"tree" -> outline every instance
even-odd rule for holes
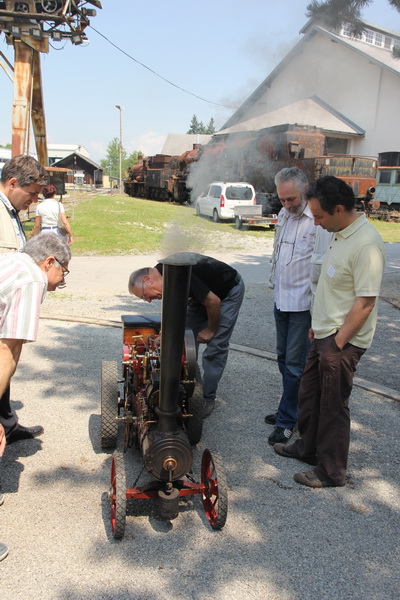
[[[306,16],[320,21],[333,30],[340,28],[345,23],[349,23],[352,27],[350,32],[354,35],[360,35],[366,28],[365,24],[361,21],[361,13],[362,9],[370,5],[373,0],[327,0],[323,1],[313,0],[307,7]],[[400,12],[400,0],[388,0],[389,4]],[[393,48],[393,54],[395,58],[400,58],[400,47],[398,46]]]
[[[126,158],[123,164],[123,169],[122,167],[123,172],[127,172],[130,166],[136,164],[141,160],[142,160],[144,156],[143,152],[134,150],[127,158]]]
[[[100,162],[101,167],[103,168],[105,173],[113,177],[119,177],[120,145],[119,138],[115,137],[108,145],[107,150],[107,154],[106,159],[102,159]],[[122,148],[121,156],[122,160],[122,164],[123,166],[127,156],[126,151]]]
[[[207,128],[202,121],[198,121],[197,116],[193,115],[190,126],[189,131],[188,129],[187,134],[211,134],[215,133],[215,127],[214,120],[215,119],[211,118]]]
[[[1,149],[2,148],[9,149],[13,148],[11,147],[13,146],[9,143],[4,145],[0,144]]]
[[[209,134],[214,134],[216,130],[214,120],[215,119],[211,118],[209,124],[208,124],[206,133]]]
[[[194,114],[192,118],[189,130],[188,129],[187,134],[195,134],[200,133],[199,128],[200,124],[199,123],[196,115]]]

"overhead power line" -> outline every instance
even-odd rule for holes
[[[192,96],[202,101],[218,106],[225,108],[232,109],[236,109],[239,107],[233,106],[229,106],[209,100],[191,92],[172,82],[132,56],[122,49],[103,34],[96,29],[91,25],[89,25],[90,28],[103,38],[111,45],[119,51],[130,59],[149,71],[170,85],[178,89],[183,92]]]

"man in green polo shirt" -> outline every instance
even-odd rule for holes
[[[321,273],[316,292],[310,335],[312,345],[300,385],[299,396],[298,425],[301,438],[290,445],[274,444],[274,450],[282,456],[299,459],[314,466],[312,470],[295,474],[294,479],[299,483],[315,488],[339,486],[345,485],[350,436],[349,398],[351,393],[355,370],[359,360],[372,342],[377,320],[377,303],[385,262],[385,249],[381,237],[364,215],[355,211],[355,198],[352,188],[338,178],[327,176],[316,181],[308,190],[306,194],[315,224],[334,234],[322,264]]]

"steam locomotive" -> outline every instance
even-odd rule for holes
[[[168,200],[177,202],[181,204],[190,201],[190,191],[187,186],[187,179],[190,164],[197,160],[202,147],[195,144],[192,150],[186,152],[179,156],[172,156],[160,154],[143,159],[129,168],[127,176],[124,181],[124,190],[129,196],[164,201]]]
[[[342,179],[352,187],[360,207],[374,198],[376,180],[377,158],[328,153],[326,136],[315,126],[281,125],[263,129],[257,132],[246,132],[223,135],[215,135],[206,146],[195,145],[192,151],[187,152],[180,156],[157,155],[147,158],[130,168],[124,183],[125,192],[131,196],[162,200],[171,200],[182,203],[194,201],[211,181],[245,181],[253,185],[259,196],[265,195],[273,197],[275,193],[274,177],[277,172],[284,167],[296,166],[303,170],[311,183],[323,175],[333,175]]]

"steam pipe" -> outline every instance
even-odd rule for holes
[[[161,354],[160,393],[158,412],[158,432],[173,432],[177,430],[177,423],[176,419],[180,414],[178,403],[181,374],[185,326],[191,271],[190,253],[181,253],[167,258],[163,264],[162,318]]]

